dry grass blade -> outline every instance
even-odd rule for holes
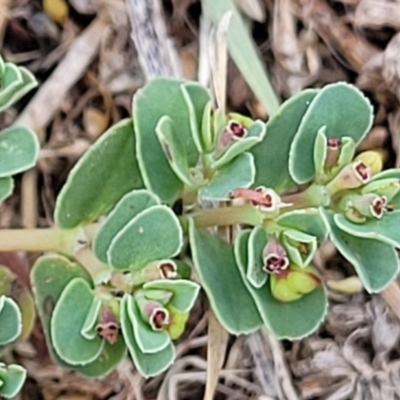
[[[394,281],[385,289],[380,293],[381,296],[400,320],[400,288],[399,284],[395,281]]]
[[[138,54],[139,61],[147,79],[147,80],[159,76],[173,76],[177,77],[181,75],[179,64],[178,57],[171,41],[167,36],[166,29],[159,2],[151,0],[126,0],[126,2],[132,26],[131,37],[135,44]]]
[[[209,18],[213,23],[217,24],[226,12],[232,11],[232,18],[228,33],[228,47],[230,55],[245,79],[270,116],[274,115],[277,111],[279,106],[279,100],[271,84],[266,71],[262,64],[258,53],[250,34],[243,21],[232,0],[221,0],[217,1],[211,0],[203,0],[204,12],[207,18]]]
[[[395,1],[383,0],[362,0],[356,9],[355,18],[355,25],[360,28],[379,29],[386,27],[392,28],[398,30],[400,27],[400,3]]]
[[[227,34],[232,15],[232,12],[227,12],[220,21],[216,29],[215,35],[210,36],[211,43],[210,47],[211,51],[211,59],[213,60],[212,71],[212,79],[215,99],[218,107],[221,111],[226,109],[226,98],[227,76],[227,64],[228,60],[227,53]]]
[[[204,398],[204,400],[213,400],[216,387],[218,383],[219,374],[223,364],[229,335],[228,334],[218,321],[211,310],[209,312],[208,339],[207,350],[207,375],[206,388]]]
[[[235,0],[236,5],[248,16],[252,19],[256,21],[261,23],[265,21],[266,16],[264,4],[263,4],[262,0]]]
[[[360,36],[356,35],[343,19],[339,18],[329,5],[327,1],[323,0],[316,0],[314,1],[306,1],[304,8],[304,17],[308,24],[314,29],[327,45],[334,54],[342,56],[352,69],[358,72],[362,69],[366,62],[370,60],[375,55],[379,53],[379,50],[370,44]]]

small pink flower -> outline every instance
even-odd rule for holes
[[[276,274],[280,275],[286,271],[289,265],[289,260],[287,256],[287,252],[281,243],[277,240],[275,236],[272,236],[268,241],[264,249],[263,255],[264,263],[264,270],[267,272]]]

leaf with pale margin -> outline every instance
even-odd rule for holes
[[[0,203],[2,203],[6,198],[10,196],[13,190],[14,186],[14,182],[12,178],[10,177],[6,177],[4,178],[0,178]]]
[[[289,160],[289,170],[292,177],[299,184],[307,182],[312,178],[315,172],[313,157],[309,157],[313,152],[314,143],[317,133],[322,126],[324,126],[326,137],[330,138],[334,137],[339,138],[346,136],[352,138],[357,144],[361,141],[369,130],[372,124],[372,107],[369,101],[356,87],[344,82],[340,82],[325,86],[314,98],[310,106],[307,110],[295,135],[290,149]]]
[[[316,237],[319,243],[321,243],[327,238],[328,232],[326,225],[324,223],[318,210],[314,208],[308,208],[306,209],[289,211],[279,216],[276,220],[277,224],[283,227],[297,230],[311,235]]]
[[[14,364],[6,366],[0,362],[0,396],[7,398],[11,398],[15,396],[21,389],[25,381],[26,377],[26,371],[23,367]]]
[[[246,279],[246,267],[248,263],[248,242],[250,234],[250,230],[243,230],[236,239],[235,246],[235,256],[237,261],[236,265],[241,277],[253,299],[264,323],[271,332],[279,339],[298,340],[310,334],[316,330],[326,316],[328,305],[324,288],[321,286],[317,288],[310,293],[303,296],[298,300],[293,302],[279,302],[271,295],[270,284],[258,289],[252,286]]]
[[[264,228],[257,225],[251,232],[248,243],[248,262],[246,268],[246,277],[251,284],[255,287],[260,289],[266,282],[269,275],[265,272],[263,268],[264,266],[263,251],[267,243],[267,236],[266,232]]]
[[[124,195],[107,217],[107,218],[101,225],[93,241],[93,250],[97,258],[106,264],[108,262],[107,255],[107,251],[113,239],[123,227],[142,211],[152,206],[161,204],[159,200],[152,192],[145,190],[135,190]]]
[[[219,170],[215,174],[210,181],[199,190],[200,197],[209,200],[223,201],[229,199],[229,195],[232,190],[239,188],[248,188],[253,182],[256,171],[255,170],[253,156],[249,153],[246,152],[237,157],[230,163],[224,166]]]
[[[309,266],[314,256],[317,249],[317,237],[296,230],[288,229],[282,232],[282,241],[288,253],[290,260],[295,264],[300,267],[304,267]],[[306,245],[308,250],[308,254],[303,254],[298,247],[301,244]]]
[[[265,134],[265,123],[258,120],[253,123],[249,128],[246,136],[243,138],[236,141],[223,153],[221,157],[216,160],[211,166],[212,169],[219,169],[230,162],[235,158],[246,151],[249,150],[258,143],[260,143],[263,138]]]
[[[10,176],[26,170],[34,166],[38,157],[39,151],[39,142],[35,133],[31,130],[27,128],[13,126],[0,132],[0,178]]]
[[[51,321],[53,310],[63,290],[72,279],[80,277],[90,284],[91,278],[84,268],[77,264],[70,261],[66,258],[58,255],[44,256],[37,260],[31,272],[31,279],[38,311],[44,330],[47,346],[51,356],[54,361],[59,364],[73,369],[85,376],[94,378],[103,376],[109,373],[126,355],[126,347],[121,334],[114,345],[106,343],[102,352],[98,358],[94,362],[81,366],[79,365],[73,366],[67,363],[60,358],[53,348],[51,330]]]
[[[269,187],[280,193],[287,189],[296,185],[289,172],[288,166],[288,162],[290,147],[299,127],[303,117],[311,103],[317,94],[319,90],[309,89],[302,92],[286,101],[279,109],[278,113],[270,119],[266,125],[266,133],[261,143],[253,147],[250,151],[253,155],[256,168],[256,175],[253,187],[264,186]]]
[[[332,241],[341,254],[353,265],[367,291],[371,293],[379,292],[385,288],[396,276],[399,270],[399,264],[395,249],[391,245],[372,239],[366,239],[353,236],[339,229],[334,220],[334,214],[321,208],[320,212],[330,232],[330,237]]]
[[[159,121],[156,127],[156,134],[165,155],[171,168],[178,177],[184,184],[189,186],[192,184],[192,180],[190,176],[190,171],[186,155],[186,151],[180,139],[174,130],[174,125],[171,119],[167,116],[163,116]]]
[[[150,281],[144,284],[143,287],[144,290],[156,289],[168,291],[173,293],[172,297],[168,304],[169,304],[179,311],[183,313],[189,312],[193,306],[197,298],[198,294],[200,290],[200,286],[196,283],[188,280],[180,279],[176,279],[172,280],[168,279],[158,280]]]
[[[0,77],[0,113],[10,107],[27,93],[38,85],[34,76],[24,67],[18,67],[11,63],[4,63],[4,72]]]
[[[17,304],[14,300],[8,297],[4,296],[0,296],[0,305],[3,304],[0,308],[0,346],[2,346],[12,342],[20,335],[22,327],[21,314]]]
[[[122,300],[120,306],[120,321],[123,334],[125,341],[136,368],[143,377],[147,378],[158,375],[164,371],[173,363],[175,356],[175,349],[171,342],[163,351],[152,354],[145,354],[140,351],[134,333],[132,322],[129,317],[127,301],[129,296],[126,294]]]
[[[150,262],[162,259],[168,259],[178,254],[181,248],[183,241],[183,234],[179,221],[173,212],[167,206],[157,205],[146,209],[138,214],[127,224],[119,232],[113,239],[107,252],[109,263],[114,269],[125,270],[131,269],[137,271],[147,266]]]
[[[151,354],[158,353],[168,347],[171,343],[171,339],[166,330],[153,330],[149,323],[144,321],[138,308],[135,298],[128,295],[126,301],[126,307],[137,345],[140,351],[145,354]]]
[[[134,156],[135,152],[135,138],[133,125],[131,120],[123,120],[106,131],[76,164],[70,173],[66,182],[57,199],[55,211],[55,220],[58,226],[66,229],[75,227],[93,221],[113,208],[123,195],[134,189],[143,189],[143,184],[138,166]]]
[[[357,224],[350,221],[342,215],[338,214],[334,215],[334,221],[338,228],[353,236],[381,241],[397,248],[400,248],[400,210],[394,211],[384,215],[381,219],[370,219],[361,224]]]
[[[51,324],[51,330],[53,345],[59,356],[69,364],[74,365],[85,365],[97,359],[103,350],[104,340],[99,337],[89,340],[82,335],[82,329],[86,321],[87,316],[91,310],[94,299],[94,294],[88,283],[83,278],[74,278],[64,289],[54,309]]]
[[[209,93],[196,83],[188,82],[181,85],[181,89],[188,108],[189,114],[189,119],[193,141],[194,142],[199,153],[203,153],[203,147],[201,137],[202,122],[203,118],[203,114],[208,104],[210,104],[210,97]]]
[[[233,334],[247,334],[253,332],[263,325],[253,300],[248,291],[235,265],[236,263],[232,246],[217,237],[197,229],[192,219],[190,222],[189,234],[192,252],[193,262],[199,274],[202,286],[206,292],[212,309],[222,326],[229,332]]]
[[[187,82],[164,78],[156,78],[136,92],[133,101],[133,114],[137,135],[137,157],[146,187],[158,195],[163,202],[171,203],[175,201],[183,188],[182,183],[171,168],[165,156],[156,134],[156,127],[162,117],[167,116],[172,120],[174,133],[176,132],[185,149],[189,167],[194,167],[197,163],[199,154],[191,132],[190,112],[181,88]],[[196,99],[196,103],[192,103],[195,109],[194,114],[199,116],[206,104],[198,104]],[[203,96],[204,102],[207,96]]]

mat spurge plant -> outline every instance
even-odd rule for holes
[[[0,265],[0,358],[8,345],[21,337],[26,337],[32,328],[35,315],[35,311],[33,307],[33,300],[27,288],[19,285],[17,278],[6,268]],[[11,195],[14,185],[12,176],[28,169],[34,165],[38,156],[39,144],[34,132],[25,127],[13,126],[0,132],[0,204]],[[18,67],[12,63],[6,63],[0,55],[0,112],[4,111],[10,107],[24,95],[38,84],[29,71],[22,67]],[[7,365],[0,361],[0,397],[11,398],[19,391],[25,380],[26,372],[24,368],[15,364]]]
[[[28,249],[57,252],[40,257],[33,267],[31,277],[36,302],[50,352],[57,362],[90,377],[106,375],[128,352],[140,373],[146,377],[161,373],[174,361],[174,341],[181,336],[200,289],[204,288],[215,315],[226,330],[234,334],[246,334],[265,326],[279,338],[298,339],[316,330],[327,312],[327,301],[322,277],[312,263],[319,245],[328,238],[354,266],[368,292],[379,292],[397,275],[399,263],[394,249],[400,245],[398,225],[400,198],[400,170],[381,171],[382,163],[378,152],[356,153],[356,148],[372,125],[372,106],[358,89],[346,83],[331,84],[321,89],[307,90],[288,100],[267,123],[216,109],[207,90],[196,83],[169,79],[154,79],[134,95],[133,118],[121,121],[109,129],[75,165],[57,199],[54,217],[57,227],[29,232],[8,230],[0,232],[0,248],[6,250],[22,249],[29,242]],[[234,236],[229,243],[218,234],[220,226],[234,226]]]

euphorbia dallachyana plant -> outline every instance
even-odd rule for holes
[[[27,288],[20,285],[16,277],[6,268],[0,265],[0,358],[2,349],[20,337],[26,337],[32,328],[35,315],[32,298]],[[12,176],[28,169],[34,165],[38,156],[39,144],[35,133],[26,127],[12,126],[0,132],[0,205],[12,192],[14,184]],[[4,111],[37,85],[36,81],[30,72],[26,69],[4,61],[0,55],[0,112]],[[20,389],[25,380],[26,370],[17,364],[6,365],[0,361],[0,397],[10,398],[14,396]]]
[[[354,266],[368,292],[380,292],[399,272],[395,248],[400,246],[399,216],[400,194],[400,170],[381,171],[382,162],[377,152],[356,153],[356,147],[372,127],[372,108],[367,98],[354,86],[344,83],[331,84],[321,89],[307,90],[289,99],[267,123],[215,108],[208,91],[195,82],[158,78],[148,83],[134,95],[132,118],[121,121],[109,129],[76,164],[58,196],[54,216],[57,228],[37,230],[34,239],[30,238],[30,249],[56,251],[37,259],[31,275],[37,307],[44,329],[50,353],[58,363],[91,377],[103,375],[113,369],[128,352],[138,370],[145,377],[161,373],[174,361],[174,341],[181,336],[201,286],[207,294],[210,305],[222,326],[232,334],[246,334],[265,326],[279,338],[298,339],[316,330],[327,312],[327,300],[322,277],[313,265],[313,258],[320,244],[328,238]],[[218,235],[217,226],[235,226],[235,237],[229,243]],[[5,242],[4,248],[16,248],[9,235]],[[21,230],[17,245],[23,248],[24,234]]]

